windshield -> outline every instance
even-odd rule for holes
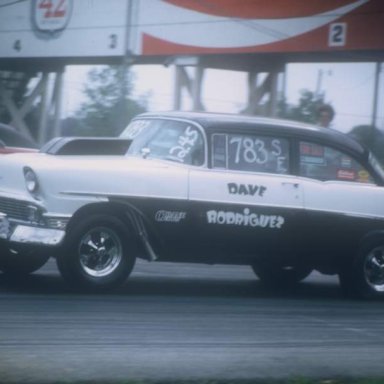
[[[130,156],[136,156],[148,158],[153,158],[174,161],[185,164],[194,165],[202,165],[204,162],[204,142],[202,134],[199,128],[187,122],[161,119],[144,119],[140,120],[135,120],[122,132],[121,137],[133,140],[126,155]]]

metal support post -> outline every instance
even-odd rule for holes
[[[40,115],[38,131],[38,144],[40,145],[44,144],[47,138],[47,126],[49,111],[48,93],[49,77],[49,72],[44,72],[42,76],[42,89],[41,96]]]
[[[201,98],[202,83],[204,75],[204,69],[200,66],[196,66],[195,69],[195,76],[193,80],[192,87],[192,92],[193,110],[198,111],[203,111],[204,109]]]
[[[186,90],[191,99],[192,105],[192,109],[197,111],[204,110],[204,106],[201,99],[201,92],[205,69],[199,64],[198,59],[199,58],[193,57],[174,58],[175,70],[175,76],[174,99],[173,106],[176,111],[182,109],[183,90]],[[192,67],[194,70],[194,75],[192,76],[187,72],[187,67]]]
[[[56,76],[53,97],[54,118],[53,127],[53,137],[61,136],[61,127],[60,122],[61,124],[62,110],[63,89],[64,77],[64,66],[56,73]]]
[[[250,71],[248,74],[248,106],[242,111],[245,113],[254,115],[255,114],[271,116],[277,116],[279,75],[282,70],[274,69],[267,73],[264,79],[260,82],[260,76],[262,73],[256,70]],[[265,98],[268,100],[264,102]]]

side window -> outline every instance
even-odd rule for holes
[[[186,122],[161,119],[150,119],[146,120],[135,120],[124,130],[121,136],[133,140],[127,152],[127,155],[142,157],[145,151],[146,157],[174,161],[185,164],[200,166],[204,164],[205,159],[204,144],[204,138],[199,128]]]
[[[244,171],[285,174],[289,174],[289,143],[287,139],[282,138],[265,136],[242,134],[214,134],[212,140],[212,163],[214,168]]]
[[[367,170],[358,162],[348,155],[332,148],[314,143],[306,142],[300,142],[300,175],[306,177],[312,178],[323,181],[334,180],[367,183],[374,183],[373,179]]]

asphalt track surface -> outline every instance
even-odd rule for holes
[[[384,301],[349,301],[342,297],[335,277],[324,277],[315,273],[293,290],[279,291],[263,288],[248,267],[241,267],[168,264],[140,262],[125,285],[116,292],[107,294],[81,294],[72,292],[64,283],[52,262],[23,281],[9,281],[0,274],[0,382],[26,383],[30,382],[49,383],[56,381],[113,381],[133,379],[151,380],[206,379],[278,379],[291,378],[384,377]]]

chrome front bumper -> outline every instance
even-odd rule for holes
[[[65,230],[35,226],[24,223],[11,223],[6,214],[0,213],[0,238],[11,242],[27,244],[51,246],[59,245],[63,241],[65,234]]]

